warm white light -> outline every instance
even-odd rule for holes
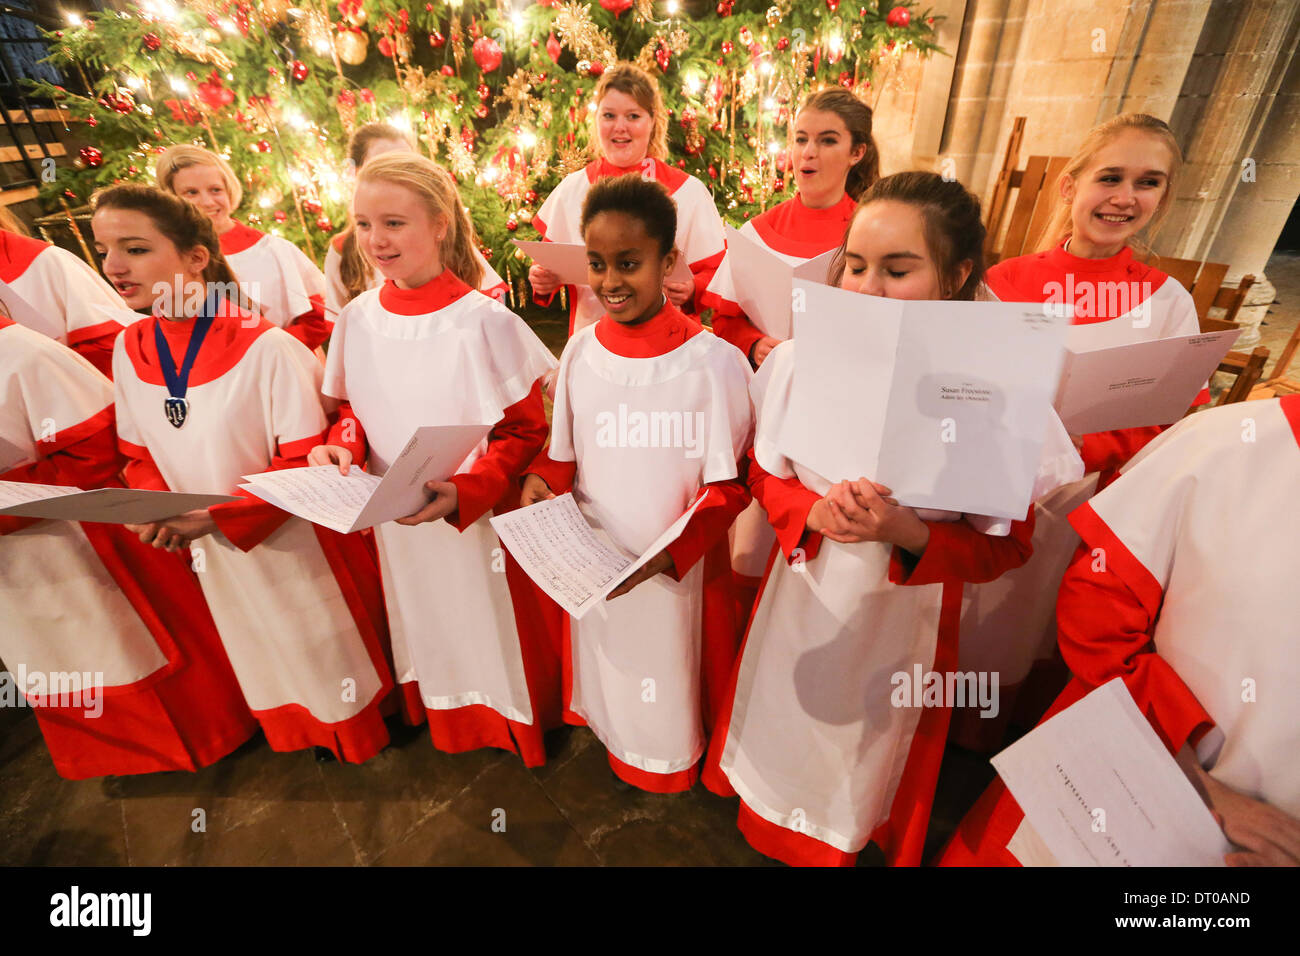
[[[221,21],[222,29],[227,33],[232,35],[239,31],[233,20],[228,19]]]
[[[526,129],[520,132],[518,140],[521,147],[525,149],[531,149],[537,144],[537,136],[530,130]]]
[[[770,61],[764,60],[759,67],[759,71],[763,76],[770,75],[773,69],[772,65]]]
[[[177,78],[170,78],[170,85],[174,91],[183,96],[188,96],[190,92],[188,85],[183,79]]]
[[[65,14],[66,20],[71,27],[76,28],[83,26],[83,20],[77,13],[71,12]]]
[[[274,200],[268,195],[264,195],[260,200],[259,204],[264,209],[271,209],[275,204]]]
[[[666,7],[667,12],[670,16],[674,16],[678,13],[680,6],[678,0],[668,0]]]
[[[514,11],[511,15],[511,23],[516,30],[521,29],[524,25],[524,14],[520,11]]]
[[[144,82],[141,78],[133,74],[127,76],[124,82],[127,86],[133,90],[138,91],[143,88]]]
[[[488,183],[493,183],[498,179],[499,175],[498,169],[494,167],[491,167],[483,172],[483,179]]]
[[[595,100],[591,100],[587,105],[587,109],[590,111],[594,111],[597,110],[598,106],[597,102]]]
[[[773,155],[777,154],[780,150],[779,144],[775,141],[770,141],[768,145],[768,152]]]
[[[840,34],[836,33],[831,35],[828,42],[829,48],[832,53],[837,55],[842,51],[843,41]]]
[[[683,87],[688,96],[693,96],[697,95],[701,88],[702,84],[700,78],[693,73],[686,76],[683,81]]]
[[[768,111],[775,110],[777,105],[773,97],[767,97],[763,103],[763,108]]]
[[[389,124],[408,132],[412,131],[412,125],[408,116],[402,113],[393,113],[388,120]]]

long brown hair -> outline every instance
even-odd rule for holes
[[[972,300],[984,277],[985,265],[983,250],[985,228],[981,220],[979,199],[959,183],[928,171],[909,171],[878,179],[861,198],[842,240],[830,264],[828,283],[838,286],[843,275],[848,234],[853,222],[864,208],[874,201],[890,200],[917,206],[922,214],[928,252],[938,272],[944,299]],[[971,264],[970,273],[958,287],[957,281],[961,264],[967,261]]]
[[[389,183],[410,190],[433,218],[444,217],[447,221],[447,229],[439,249],[439,256],[444,266],[472,288],[479,288],[483,277],[482,264],[475,255],[476,234],[450,174],[438,164],[417,154],[387,153],[365,164],[358,173],[357,185],[370,181]]]
[[[653,123],[647,149],[647,156],[664,160],[668,157],[667,136],[667,113],[657,81],[638,66],[630,62],[619,62],[606,69],[597,84],[591,100],[598,105],[592,113],[592,148],[600,154],[598,127],[599,104],[610,90],[615,90],[631,97],[651,115]]]
[[[25,225],[13,212],[7,205],[0,205],[0,228],[24,236],[30,236],[30,232]]]
[[[865,191],[880,178],[879,152],[872,136],[872,125],[873,113],[869,106],[848,90],[839,86],[833,86],[808,94],[797,111],[814,110],[833,113],[843,121],[850,135],[854,146],[862,145],[866,147],[863,157],[849,170],[845,186],[847,193],[855,199],[860,199]]]
[[[1060,190],[1067,178],[1076,181],[1089,168],[1097,153],[1126,130],[1137,130],[1157,137],[1170,152],[1170,166],[1164,192],[1154,214],[1145,228],[1146,241],[1133,241],[1144,251],[1168,211],[1173,193],[1174,180],[1183,162],[1182,151],[1170,127],[1163,121],[1149,114],[1128,112],[1120,114],[1093,128],[1063,169],[1056,183],[1057,190],[1052,213],[1045,228],[1038,238],[1035,247],[1038,252],[1051,250],[1072,234],[1072,207],[1061,195]]]
[[[350,223],[341,235],[340,252],[340,279],[346,291],[346,298],[349,302],[365,291],[371,280],[373,270],[362,254],[356,242],[354,224]],[[371,122],[358,127],[349,138],[348,155],[354,171],[359,171],[365,163],[367,154],[374,143],[386,140],[396,140],[406,142],[414,151],[414,146],[409,135],[391,124],[380,122]]]

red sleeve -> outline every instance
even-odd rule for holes
[[[449,479],[457,488],[458,508],[445,519],[462,532],[496,506],[512,490],[518,493],[520,475],[542,448],[548,432],[543,403],[541,379],[539,379],[525,398],[506,409],[502,419],[489,434],[487,451],[466,473],[455,475]]]
[[[704,486],[706,498],[691,517],[681,535],[665,549],[673,561],[675,579],[680,581],[709,549],[724,539],[736,518],[748,505],[752,497],[744,481],[739,479],[711,483]]]
[[[557,461],[549,457],[549,446],[534,458],[532,462],[525,470],[524,474],[534,474],[543,479],[554,494],[558,495],[571,491],[576,474],[576,461]]]
[[[821,497],[807,488],[796,478],[778,478],[768,473],[759,465],[751,448],[747,455],[747,482],[754,498],[759,501],[776,533],[777,540],[786,557],[792,560],[795,549],[802,547],[806,561],[816,557],[822,538],[820,533],[808,531],[806,524],[810,510]]]
[[[292,515],[240,489],[231,492],[245,500],[220,504],[209,507],[209,513],[217,527],[228,540],[243,551],[249,551],[281,526]],[[322,436],[311,436],[310,438],[279,446],[267,470],[272,471],[307,466],[306,454],[320,443]]]
[[[119,485],[117,479],[122,463],[117,447],[114,425],[114,409],[111,405],[91,418],[54,436],[52,441],[35,443],[40,457],[38,461],[0,473],[0,480],[49,485],[74,486],[88,490]],[[7,534],[34,524],[42,519],[0,515],[0,534]]]
[[[713,255],[694,263],[690,263],[689,267],[694,279],[694,290],[691,297],[681,308],[684,313],[693,315],[698,309],[697,303],[701,302],[708,287],[712,281],[726,254],[725,247]]]
[[[337,420],[328,428],[324,444],[335,445],[346,449],[351,452],[354,463],[363,464],[368,458],[368,444],[364,429],[348,402],[341,402],[337,412]]]
[[[119,438],[118,447],[126,459],[123,476],[128,487],[141,489],[166,491],[170,489],[150,453],[146,447],[133,444]]]
[[[1032,553],[1031,539],[1035,522],[1034,509],[1032,505],[1023,521],[1013,521],[1008,535],[1000,536],[985,534],[977,530],[964,519],[950,522],[925,521],[930,533],[929,542],[918,560],[897,545],[891,552],[889,579],[892,583],[903,585],[967,582],[978,583],[992,581],[1007,571],[1023,565]]]
[[[71,345],[72,349],[90,362],[99,371],[108,378],[112,380],[112,366],[114,343],[117,336],[121,331],[121,325],[113,322],[113,328],[101,335],[91,338],[84,339]]]
[[[1196,742],[1215,723],[1173,668],[1155,651],[1151,639],[1163,594],[1159,584],[1087,504],[1071,514],[1070,520],[1084,540],[1062,582],[1057,603],[1059,645],[1066,664],[1079,679],[1094,687],[1121,676],[1137,704],[1172,752],[1176,752],[1187,742]]]
[[[737,347],[753,363],[752,351],[755,344],[765,337],[764,333],[755,326],[743,312],[733,313],[726,311],[722,306],[712,316],[712,329],[719,337]]]
[[[1147,444],[1160,434],[1168,426],[1150,426],[1087,434],[1083,438],[1082,456],[1086,473],[1101,472],[1098,491],[1114,480],[1119,469]]]
[[[297,316],[284,329],[298,339],[309,349],[313,351],[328,340],[332,331],[332,324],[325,317],[325,306],[323,296],[316,294],[309,297],[312,307],[309,311]]]

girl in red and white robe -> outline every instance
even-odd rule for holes
[[[987,287],[1001,301],[1048,302],[1063,306],[1071,319],[1070,346],[1092,349],[1198,333],[1199,325],[1193,298],[1180,283],[1161,272],[1135,260],[1130,244],[1139,231],[1156,223],[1169,201],[1180,155],[1168,127],[1156,118],[1124,113],[1093,131],[1066,169],[1061,181],[1063,203],[1049,233],[1059,240],[1044,251],[1004,261],[988,269]],[[961,669],[999,673],[1003,705],[997,718],[985,719],[969,709],[954,718],[954,742],[984,752],[996,750],[1012,717],[1032,725],[1065,682],[1063,668],[1050,666],[1056,643],[1054,608],[1056,590],[1078,542],[1065,517],[1110,481],[1125,462],[1163,430],[1158,426],[1076,436],[1085,473],[1061,484],[1038,500],[1033,560],[993,582],[967,589],[963,610]],[[1194,404],[1208,402],[1208,390],[1201,391]]]
[[[747,391],[749,369],[740,352],[705,331],[662,296],[662,281],[673,265],[674,205],[661,187],[634,177],[603,181],[590,192],[582,217],[593,288],[610,313],[572,337],[561,357],[549,452],[532,467],[523,487],[525,505],[571,489],[582,513],[625,553],[640,554],[703,493],[703,501],[679,537],[610,595],[609,601],[577,621],[565,616],[563,643],[565,720],[590,727],[605,746],[613,772],[625,782],[659,794],[687,790],[694,784],[736,647],[737,625],[726,539],[727,529],[750,500],[738,468],[752,434],[752,412]],[[675,417],[682,427],[678,435],[645,433],[644,422]],[[614,420],[644,421],[640,440],[631,425],[621,438]]]
[[[1032,521],[998,522],[946,512],[919,512],[898,505],[890,490],[865,478],[835,483],[785,454],[779,445],[789,412],[796,339],[775,347],[750,386],[759,419],[747,479],[778,537],[731,682],[727,705],[710,747],[704,780],[717,794],[741,796],[739,827],[758,851],[790,864],[851,866],[869,839],[881,846],[892,865],[919,865],[953,702],[895,704],[899,677],[910,682],[915,671],[945,673],[955,670],[962,582],[990,580],[1028,558]],[[837,285],[864,293],[904,299],[971,298],[981,277],[983,232],[978,201],[959,184],[930,173],[906,173],[881,179],[868,191],[846,235]],[[945,249],[929,248],[930,229],[952,229]],[[869,409],[827,409],[826,414],[878,415]]]
[[[242,185],[222,157],[198,146],[185,144],[169,147],[158,160],[156,178],[161,187],[196,205],[211,221],[219,237],[222,252],[250,305],[260,311],[273,325],[284,329],[313,351],[328,339],[332,327],[325,314],[326,281],[320,269],[303,251],[289,241],[238,222],[231,216],[242,200]]]
[[[26,316],[36,330],[74,349],[105,375],[110,375],[113,341],[124,327],[123,317],[131,318],[112,288],[83,260],[60,247],[26,236],[15,230],[18,224],[6,211],[0,220],[6,227],[0,229],[0,278],[37,311],[35,316]]]
[[[539,379],[556,365],[553,357],[520,318],[470,286],[480,280],[470,251],[473,232],[449,174],[425,158],[393,153],[369,162],[359,176],[353,211],[359,243],[390,280],[350,302],[339,315],[329,350],[324,392],[342,402],[339,421],[311,458],[315,464],[367,462],[371,472],[382,474],[421,425],[491,425],[491,431],[448,481],[430,483],[433,502],[415,515],[374,528],[391,630],[394,663],[408,721],[428,720],[432,741],[440,750],[459,752],[490,746],[518,753],[529,767],[544,764],[543,731],[559,725],[558,662],[546,620],[557,616],[502,547],[488,520],[518,503],[518,475],[544,443],[546,427]]]
[[[846,89],[836,86],[807,95],[796,116],[790,169],[799,189],[798,194],[746,222],[739,231],[792,265],[799,265],[840,245],[861,194],[878,178],[879,156],[871,134],[872,113],[869,107]],[[726,255],[701,299],[702,306],[715,309],[711,321],[714,333],[739,348],[757,369],[780,339],[764,334],[739,307],[730,257]],[[737,519],[732,532],[732,560],[742,598],[742,618],[747,618],[776,538],[760,504],[756,501]]]
[[[667,112],[655,80],[631,63],[618,63],[604,71],[592,97],[595,104],[595,139],[602,155],[583,169],[568,174],[546,199],[532,221],[545,241],[576,243],[583,241],[580,219],[585,198],[593,184],[606,177],[635,173],[660,183],[671,194],[677,209],[676,246],[692,272],[693,282],[665,282],[664,292],[670,302],[689,314],[698,311],[698,298],[708,287],[725,251],[725,233],[711,193],[700,180],[667,163],[666,133]],[[569,287],[570,336],[596,322],[605,311],[590,286]],[[536,303],[549,306],[559,288],[558,276],[537,264],[530,268],[529,276]]]
[[[359,536],[344,536],[293,517],[257,499],[248,497],[139,528],[142,538],[162,547],[191,546],[201,585],[245,698],[274,750],[328,747],[341,761],[362,762],[377,753],[389,740],[378,706],[393,686],[383,652],[385,622],[375,560]],[[328,426],[318,391],[323,370],[294,337],[222,299],[193,362],[184,399],[190,405],[181,426],[175,426],[163,406],[171,393],[163,363],[179,369],[199,321],[194,315],[147,317],[122,333],[113,356],[119,443],[129,460],[124,474],[130,487],[232,495],[245,474],[301,466]],[[229,281],[211,225],[184,202],[149,187],[119,186],[100,194],[92,222],[107,277],[126,292],[129,305],[148,304],[155,281],[223,283]],[[155,329],[161,329],[167,354],[160,354]],[[159,225],[179,236],[174,242]]]
[[[1099,685],[1119,676],[1170,752],[1179,756],[1222,821],[1226,836],[1245,851],[1228,855],[1227,863],[1300,864],[1300,694],[1300,659],[1293,641],[1300,600],[1286,565],[1287,547],[1300,536],[1300,511],[1291,506],[1300,480],[1300,395],[1214,409],[1181,421],[1138,453],[1115,483],[1078,508],[1068,519],[1083,541],[1061,585],[1057,607],[1061,652],[1075,677],[1044,718],[1051,717]],[[1053,863],[1000,779],[993,783],[963,821],[940,860],[943,865],[1029,865]]]
[[[35,691],[34,711],[59,775],[69,779],[202,768],[240,746],[256,730],[194,577],[177,556],[146,547],[125,527],[0,516],[0,655],[20,692]],[[0,316],[0,481],[93,488],[116,486],[121,461],[116,447],[112,383],[70,349]]]

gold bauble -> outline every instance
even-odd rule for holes
[[[353,26],[359,27],[364,25],[367,22],[368,16],[364,7],[358,6],[357,10],[353,13],[348,14],[344,18],[346,22]]]
[[[209,28],[205,28],[202,32],[203,40],[210,45],[214,45],[220,43],[223,38],[221,33],[216,30]]]
[[[766,12],[766,21],[769,27],[775,27],[782,19],[782,14],[778,6],[772,5]]]
[[[517,211],[516,216],[517,220],[522,223],[531,223],[534,214],[527,208],[521,208]]]
[[[290,0],[261,0],[259,12],[264,23],[269,26],[281,23],[287,18],[290,6]]]
[[[368,45],[368,37],[363,33],[348,31],[342,31],[335,38],[335,48],[341,60],[350,65],[359,65],[366,60]]]

